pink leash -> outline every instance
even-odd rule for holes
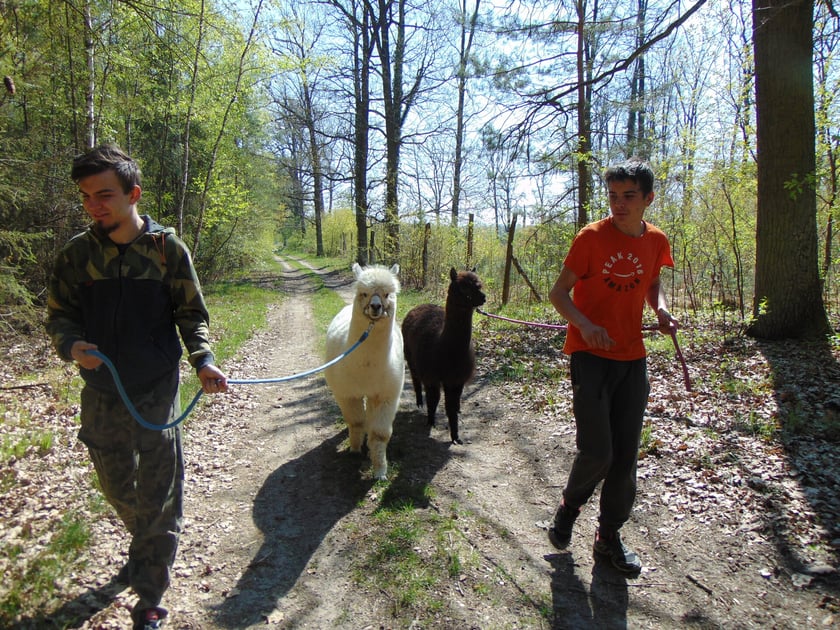
[[[677,340],[676,330],[677,331],[676,325],[670,328],[670,333],[674,346],[676,355],[681,364],[686,392],[690,392],[692,391],[690,378],[686,362],[684,358]]]
[[[518,324],[520,324],[538,328],[551,329],[566,330],[568,325],[554,324],[549,324],[537,322],[532,322],[514,319],[488,313],[480,308],[476,308],[476,311],[485,316],[491,318]]]
[[[480,308],[476,308],[476,311],[487,317],[517,324],[546,329],[561,330],[567,330],[568,326],[560,324],[550,324],[538,322],[533,322],[515,319],[488,313]],[[676,355],[681,364],[686,391],[692,392],[690,378],[686,362],[679,346],[676,334],[677,327],[670,328],[670,335],[674,345]],[[655,325],[647,325],[642,327],[642,330],[649,331],[655,331],[660,329]]]

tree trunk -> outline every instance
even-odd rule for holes
[[[815,125],[812,59],[813,49],[813,0],[753,0],[757,122],[757,178],[756,267],[753,311],[754,319],[748,330],[749,335],[764,339],[821,337],[830,331],[822,297],[818,271],[815,178]]]
[[[309,137],[309,147],[313,181],[313,199],[316,239],[316,257],[324,257],[322,220],[324,212],[323,178],[321,153],[316,126],[314,108],[312,100],[311,88],[305,75],[303,81],[304,112],[305,122]]]
[[[578,197],[578,206],[577,229],[581,228],[588,223],[592,192],[592,179],[590,163],[591,157],[591,81],[592,77],[591,64],[591,57],[586,20],[586,3],[579,0],[576,4],[578,13],[577,50],[578,99],[577,106],[578,142],[576,154],[579,192]]]
[[[386,150],[385,169],[385,229],[383,251],[384,259],[394,261],[398,259],[399,252],[398,178],[401,140],[400,105],[402,98],[402,70],[399,43],[402,23],[397,23],[398,42],[392,51],[390,33],[392,5],[390,1],[380,0],[375,33],[379,55],[383,92],[383,104],[385,128],[385,146]],[[403,0],[395,0],[400,8],[397,13],[402,15]]]
[[[478,15],[480,0],[475,0],[475,8],[469,22],[469,31],[467,26],[466,0],[461,1],[461,32],[460,55],[458,73],[458,101],[456,119],[455,154],[453,168],[453,178],[451,220],[452,226],[457,226],[458,222],[461,186],[461,177],[464,128],[464,107],[467,77],[467,68],[471,46],[473,41]]]
[[[187,192],[189,185],[190,163],[191,121],[193,117],[198,80],[199,63],[203,53],[202,49],[205,21],[205,1],[201,0],[198,22],[198,31],[192,67],[192,79],[190,85],[190,96],[183,137],[183,154],[180,192],[176,210],[176,231],[179,236],[183,235]]]
[[[84,15],[85,42],[84,43],[88,73],[88,85],[86,93],[85,142],[87,148],[92,148],[96,145],[94,100],[95,92],[95,48],[91,10],[90,2],[85,2],[83,7]]]
[[[369,12],[363,7],[361,24],[357,24],[354,33],[354,97],[355,101],[354,124],[354,198],[357,244],[357,262],[364,267],[369,261],[367,230],[368,203],[367,192],[367,170],[369,138],[370,86],[370,70],[371,48],[369,28]]]
[[[511,260],[518,273],[524,280],[531,291],[531,295],[536,302],[542,302],[542,298],[539,292],[530,279],[526,271],[522,267],[516,257],[512,256]]]
[[[645,137],[645,58],[644,54],[640,54],[634,63],[631,81],[631,87],[630,102],[627,131],[627,155],[637,155],[646,159],[650,157]],[[646,39],[646,30],[645,23],[648,0],[637,0],[638,9],[636,27],[636,48],[641,49]]]
[[[382,250],[386,261],[398,261],[400,252],[399,202],[398,204],[400,157],[403,140],[402,134],[404,122],[418,94],[425,72],[423,67],[417,70],[411,85],[404,86],[404,70],[407,41],[406,0],[378,0],[378,14],[372,20],[372,32],[379,56],[382,85],[383,112],[385,127],[385,240]],[[391,43],[391,31],[393,27],[395,41]]]

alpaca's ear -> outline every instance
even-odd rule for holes
[[[390,272],[394,275],[397,276],[399,273],[400,269],[399,264],[395,264],[390,268]]]
[[[362,267],[356,262],[354,262],[351,268],[354,274],[354,276],[358,279],[360,276],[362,272]]]
[[[451,266],[450,273],[450,277],[453,282],[457,279],[457,272],[455,268]]]
[[[476,273],[476,269],[478,269],[474,266],[470,271],[473,273]]]

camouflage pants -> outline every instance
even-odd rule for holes
[[[139,597],[138,609],[157,606],[170,582],[170,571],[176,554],[182,523],[184,466],[179,426],[160,432],[144,428],[132,417],[117,393],[102,392],[85,385],[81,394],[81,427],[78,437],[87,447],[105,497],[119,515],[132,537],[129,550],[130,585]],[[139,414],[150,423],[167,424],[179,416],[178,374],[176,370],[172,376],[130,397]]]

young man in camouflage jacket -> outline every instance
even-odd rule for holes
[[[88,350],[97,349],[112,361],[135,408],[146,421],[164,426],[180,415],[178,391],[181,337],[206,394],[227,391],[227,377],[216,367],[208,338],[208,314],[189,252],[175,232],[138,213],[137,204],[141,196],[140,171],[136,163],[119,148],[105,144],[75,158],[71,174],[81,193],[83,205],[92,222],[86,231],[72,238],[58,255],[48,289],[47,330],[60,357],[78,364],[85,383],[81,395],[81,427],[78,438],[86,445],[105,496],[132,535],[127,564],[115,579],[132,587],[139,599],[132,613],[135,628],[158,628],[167,612],[158,606],[169,583],[182,523],[184,471],[179,426],[160,431],[144,428],[134,420],[120,397],[111,373]]]

